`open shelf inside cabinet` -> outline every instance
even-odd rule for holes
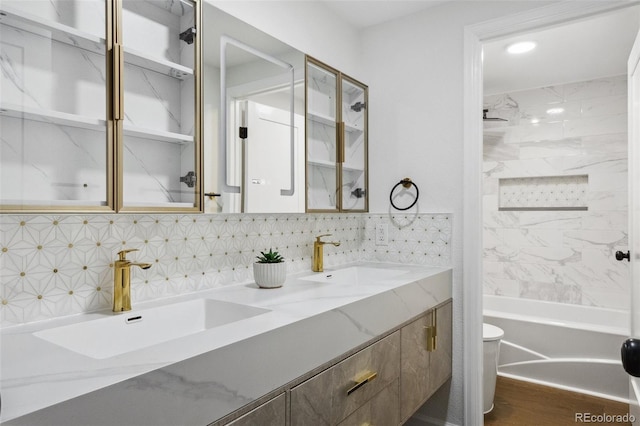
[[[19,31],[25,31],[79,48],[101,54],[105,54],[106,46],[105,39],[101,37],[79,30],[69,26],[52,21],[43,19],[37,16],[21,11],[16,10],[8,5],[0,3],[0,24],[7,25],[15,28]]]
[[[10,208],[14,206],[20,206],[27,207],[31,206],[38,207],[44,206],[49,207],[60,207],[62,208],[67,207],[71,208],[84,207],[94,208],[95,207],[103,207],[107,206],[107,203],[103,201],[83,200],[44,200],[39,199],[37,200],[25,200],[3,199],[0,201],[0,205],[6,208]]]
[[[0,115],[20,119],[36,121],[58,125],[94,130],[101,130],[105,128],[107,120],[50,110],[47,110],[4,103],[0,103]],[[186,143],[193,142],[194,136],[172,132],[138,127],[124,123],[123,127],[123,131],[126,136],[133,136],[142,138],[174,143]]]
[[[171,61],[161,58],[154,57],[143,52],[125,46],[124,49],[126,63],[150,70],[182,80],[192,77],[194,73],[193,69]]]
[[[336,125],[336,121],[335,117],[332,117],[328,115],[313,111],[308,111],[307,115],[309,119],[310,120],[316,123],[335,127]]]
[[[319,160],[309,159],[308,162],[309,165],[317,167],[329,168],[336,169],[336,164],[337,163],[324,160]]]
[[[0,115],[15,118],[42,122],[59,125],[95,130],[102,130],[106,125],[106,120],[56,111],[29,107],[6,103],[0,103]]]
[[[132,136],[140,138],[149,139],[165,142],[176,143],[180,144],[185,143],[189,143],[194,141],[194,137],[190,135],[186,135],[178,133],[153,129],[136,127],[125,123],[123,125],[123,132],[125,136]]]

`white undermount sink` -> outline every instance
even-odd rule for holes
[[[345,268],[332,270],[328,270],[299,278],[303,280],[324,283],[334,283],[342,285],[361,285],[374,284],[378,282],[394,278],[406,273],[406,270],[387,269],[361,266],[354,266]]]
[[[104,318],[38,331],[34,335],[42,339],[63,347],[77,353],[97,359],[104,359],[197,333],[216,327],[256,316],[268,312],[268,309],[209,299],[198,299],[164,306],[119,314]]]

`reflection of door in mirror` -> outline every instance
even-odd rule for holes
[[[237,145],[242,145],[242,160],[233,165],[237,167],[242,164],[242,175],[241,197],[237,197],[232,207],[233,211],[241,211],[247,213],[292,212],[300,212],[304,210],[304,192],[298,187],[304,178],[304,151],[303,147],[304,129],[304,117],[298,114],[294,115],[294,123],[293,156],[290,155],[291,148],[290,139],[291,129],[289,111],[252,101],[237,101],[234,109],[235,129],[244,128],[243,135],[236,131]],[[292,183],[295,187],[292,195],[290,190]]]
[[[221,133],[221,139],[227,143],[221,147],[222,203],[222,211],[227,213],[250,212],[304,212],[300,187],[303,162],[295,157],[304,152],[296,143],[296,133],[303,132],[304,120],[299,116],[296,124],[295,94],[296,90],[294,65],[224,35],[221,39],[221,96],[225,101],[221,106],[223,119],[227,126]],[[302,94],[302,84],[297,84],[298,90]]]
[[[303,53],[205,2],[203,6],[204,80],[204,163],[205,193],[221,195],[205,199],[205,212],[237,213],[248,212],[277,213],[304,212],[304,179],[304,120],[296,124],[296,118],[305,115],[304,89],[305,57]],[[245,110],[244,121],[240,106],[256,104],[254,109]],[[240,138],[240,127],[248,127],[246,138]],[[262,118],[254,125],[252,111]]]

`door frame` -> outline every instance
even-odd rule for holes
[[[482,44],[491,41],[521,33],[529,32],[554,25],[561,25],[567,22],[590,17],[628,7],[637,6],[638,1],[626,1],[598,2],[565,1],[464,27],[464,46],[463,119],[464,123],[463,160],[463,275],[463,339],[464,343],[463,365],[464,424],[483,424],[482,365],[482,325],[483,321],[482,304],[483,289],[481,283],[482,271],[483,224],[482,211],[482,122],[481,115],[483,94]]]
[[[638,131],[638,105],[640,101],[638,94],[639,85],[638,78],[640,63],[640,31],[639,31],[630,54],[627,66],[628,86],[628,104],[629,120],[628,124],[629,142],[629,168],[628,172],[629,206],[629,238],[628,251],[634,254],[627,258],[630,262],[631,306],[631,324],[629,336],[633,338],[638,335],[640,331],[637,326],[639,322],[638,302],[639,297],[638,288],[634,285],[638,280],[638,268],[637,249],[639,241],[636,237],[639,231],[636,216],[638,201],[635,191],[639,184],[637,179],[640,174],[637,161],[640,147],[640,135]],[[640,424],[640,408],[638,404],[640,393],[639,389],[640,379],[629,375],[629,392],[630,408],[629,413],[634,417],[633,424]]]

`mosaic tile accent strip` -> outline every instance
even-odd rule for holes
[[[588,175],[569,176],[529,177],[523,178],[507,178],[499,179],[499,210],[525,210],[529,209],[548,210],[560,209],[569,210],[587,210]]]
[[[409,263],[443,265],[450,263],[450,218],[445,215],[418,215],[411,227],[390,227],[390,245],[383,251],[370,251],[368,236],[378,221],[390,218],[386,215],[347,214],[205,215],[119,215],[0,215],[0,315],[1,327],[110,308],[112,297],[113,263],[119,250],[132,247],[140,251],[128,254],[130,259],[154,264],[149,270],[132,269],[132,299],[138,302],[173,296],[253,280],[251,266],[259,252],[272,247],[288,259],[288,273],[310,270],[314,236],[330,233],[342,243],[339,247],[325,246],[325,265],[329,267],[363,259]]]

